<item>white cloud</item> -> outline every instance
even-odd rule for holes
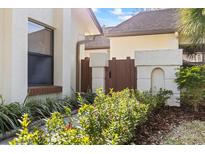
[[[98,8],[92,8],[93,12],[95,12],[95,13],[99,11]]]
[[[132,15],[126,15],[122,16],[118,16],[118,19],[123,20],[123,21],[128,19],[132,17]]]
[[[123,21],[128,19],[134,15],[135,15],[141,11],[142,10],[138,10],[130,12],[122,12],[124,11],[120,8],[115,8],[113,9],[109,12],[115,15],[116,15],[119,20]]]
[[[115,15],[123,15],[125,13],[123,13],[121,8],[116,8],[111,11],[110,12]]]

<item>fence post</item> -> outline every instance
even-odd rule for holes
[[[106,53],[91,53],[90,56],[90,66],[92,69],[92,89],[93,93],[96,89],[102,88],[104,92],[105,90],[105,67],[109,66],[108,65],[108,59],[109,61],[108,54]]]

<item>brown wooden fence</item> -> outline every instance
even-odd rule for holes
[[[86,57],[86,58],[81,60],[81,92],[87,92],[87,91],[92,89],[92,68],[90,67],[89,66],[90,59]]]
[[[111,60],[109,60],[109,66],[105,68],[105,86],[106,92],[109,92],[110,88],[113,88],[114,91],[118,91],[122,90],[126,88],[135,89],[136,87],[136,68],[134,64],[134,59],[130,59],[129,57],[126,59],[122,59],[118,60],[115,58],[114,58]],[[84,58],[86,59],[81,60],[81,91],[83,92],[87,92],[87,91],[92,89],[92,68],[90,67],[89,66],[90,59],[88,58]]]
[[[135,89],[136,87],[136,68],[134,64],[134,59],[130,59],[128,56],[127,59],[117,60],[114,58],[111,60],[109,60],[109,67],[107,67],[105,71],[106,77],[106,92],[108,92],[110,88],[113,88],[114,91],[119,91],[126,88]]]

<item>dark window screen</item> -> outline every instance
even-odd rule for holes
[[[50,29],[38,24],[29,21],[28,26],[28,31],[29,29],[28,36],[28,85],[31,86],[50,85],[54,84],[53,83],[53,31]]]

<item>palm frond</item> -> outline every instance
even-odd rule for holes
[[[197,47],[203,47],[205,42],[205,9],[203,8],[186,8],[184,9],[180,9],[180,22],[179,31],[182,37],[191,41],[192,45],[192,46]]]

